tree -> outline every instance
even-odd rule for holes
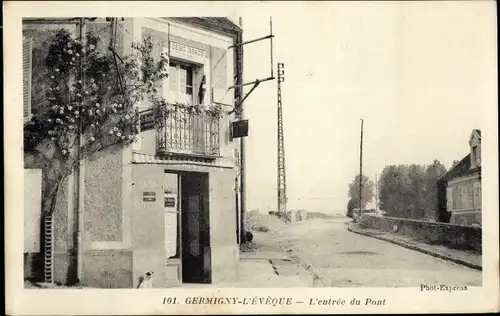
[[[408,192],[408,186],[407,169],[405,165],[389,165],[384,168],[379,179],[379,205],[380,209],[385,211],[387,216],[399,217],[400,215],[406,207],[404,199]]]
[[[73,38],[67,30],[62,29],[57,32],[51,40],[45,62],[48,77],[42,82],[33,82],[34,85],[48,85],[45,100],[32,100],[42,108],[24,127],[24,151],[26,155],[45,160],[44,167],[45,184],[42,210],[45,215],[53,213],[60,187],[67,177],[77,169],[81,160],[103,150],[128,145],[134,141],[138,131],[139,113],[135,104],[147,97],[154,101],[158,81],[166,77],[168,65],[164,56],[158,61],[153,60],[151,55],[153,44],[150,38],[145,38],[143,43],[132,45],[134,55],[121,57],[122,62],[118,63],[114,52],[100,46],[100,38],[89,31],[83,38]]]
[[[362,209],[366,207],[366,204],[372,201],[374,194],[374,185],[373,181],[369,180],[369,178],[362,174],[362,202],[361,207]],[[355,178],[351,184],[349,184],[349,188],[348,195],[354,206],[355,207],[359,208],[360,203],[359,202],[359,183],[360,185],[359,177],[359,173]]]
[[[445,168],[438,160],[434,160],[431,165],[394,165],[386,166],[382,171],[379,183],[379,194],[380,208],[385,211],[388,216],[417,219],[435,220],[437,209],[437,179],[446,172]]]
[[[44,178],[42,213],[46,215],[53,214],[59,190],[69,175],[78,170],[81,160],[100,152],[125,147],[135,141],[138,129],[140,115],[136,105],[140,102],[148,106],[153,116],[155,124],[162,124],[169,113],[187,107],[181,104],[168,104],[158,93],[162,80],[168,76],[168,58],[162,54],[155,54],[158,47],[150,37],[146,37],[139,43],[132,43],[130,55],[119,56],[108,43],[102,43],[100,36],[90,32],[81,37],[75,38],[66,30],[61,29],[49,40],[43,76],[37,75],[33,85],[36,91],[47,90],[45,98],[36,93],[33,102],[38,109],[24,128],[24,146],[25,160],[42,166]],[[214,115],[220,115],[220,106],[204,108],[196,108],[192,106],[189,111],[207,112]]]
[[[434,160],[432,164],[427,166],[424,177],[425,189],[424,202],[425,200],[425,220],[436,221],[438,218],[438,179],[440,177],[446,173],[446,167],[441,163],[437,160]]]
[[[426,184],[424,183],[424,179],[426,168],[422,165],[411,164],[413,165],[408,166],[408,191],[406,196],[406,210],[408,218],[418,219],[423,218],[425,214],[425,204]]]

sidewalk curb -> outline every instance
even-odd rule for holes
[[[366,236],[384,241],[401,246],[402,247],[417,251],[425,254],[445,260],[451,261],[455,263],[459,264],[478,270],[482,271],[482,266],[466,261],[449,256],[433,251],[421,248],[417,246],[411,245],[403,242],[397,241],[391,239],[378,236],[368,233],[360,231],[352,227],[352,225],[348,225],[347,229],[351,232]]]
[[[276,275],[273,275],[273,277],[288,278],[291,276],[283,273],[282,275],[280,268],[276,265],[275,261],[287,261],[293,264],[298,269],[300,269],[304,276],[307,276],[307,286],[304,281],[304,284],[300,284],[300,287],[314,287],[315,276],[304,264],[301,260],[286,250],[290,249],[280,242],[276,242],[277,249],[276,250],[281,256],[274,258],[265,258],[264,260],[268,262],[271,267],[274,271]],[[264,235],[270,235],[273,239],[277,239],[277,231],[270,230],[267,232],[263,232]],[[255,258],[253,258],[247,258],[251,260]],[[300,276],[299,281],[300,283]]]
[[[281,251],[287,254],[288,257],[296,261],[299,265],[303,269],[309,274],[311,275],[312,281],[312,287],[323,286],[325,286],[324,285],[319,276],[312,265],[306,261],[291,253],[289,252],[293,252],[292,249],[281,243],[279,243],[278,246]]]

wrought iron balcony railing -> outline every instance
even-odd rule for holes
[[[178,108],[173,111],[161,111],[161,114],[150,111],[143,112],[141,116],[141,130],[155,128],[156,132],[156,154],[160,156],[169,155],[192,155],[210,157],[218,156],[220,153],[220,128],[219,126],[220,116],[204,112],[192,111],[188,108]]]

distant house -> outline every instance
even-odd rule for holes
[[[481,131],[474,128],[469,139],[470,152],[461,161],[455,165],[446,173],[438,179],[438,186],[439,192],[438,196],[439,204],[439,220],[442,222],[448,222],[452,224],[467,225],[476,225],[481,226]]]

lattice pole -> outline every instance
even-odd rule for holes
[[[277,128],[278,126],[277,139],[277,192],[278,196],[277,201],[279,214],[281,214],[286,222],[287,205],[286,184],[285,161],[284,139],[283,124],[282,108],[281,87],[281,83],[284,82],[284,63],[278,63],[277,92],[277,100],[278,114],[277,112],[278,121]]]

